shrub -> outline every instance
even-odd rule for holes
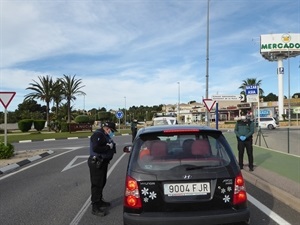
[[[34,120],[33,122],[34,126],[34,130],[35,129],[38,131],[42,131],[43,130],[45,126],[46,120]]]
[[[86,115],[79,115],[75,117],[75,122],[78,123],[89,123],[90,122],[90,118]]]
[[[68,132],[69,130],[69,123],[65,122],[62,122],[61,125],[61,132]]]
[[[51,121],[49,127],[50,125],[50,129],[53,131],[58,132],[61,130],[61,123],[63,122],[55,121]]]
[[[22,119],[24,120],[20,120],[18,123],[18,128],[23,132],[27,132],[31,129],[33,121],[32,119]]]
[[[8,142],[6,146],[3,142],[0,142],[0,159],[7,159],[13,156],[14,154],[14,146],[11,144],[9,143]]]

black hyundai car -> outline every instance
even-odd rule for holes
[[[221,131],[201,126],[177,125],[168,125],[166,126],[153,126],[140,129],[132,145],[124,147],[123,152],[130,152],[126,177],[124,199],[123,219],[124,225],[166,225],[233,224],[249,224],[250,214],[247,204],[247,197],[244,180],[234,155],[229,145]]]

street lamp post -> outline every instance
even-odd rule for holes
[[[178,118],[178,122],[180,122],[180,82],[177,82],[178,86],[178,103],[177,108]]]
[[[207,100],[209,97],[209,93],[208,89],[209,85],[208,86],[209,82],[209,0],[207,0],[207,37],[206,44],[207,42],[206,55],[206,94],[205,96]],[[210,114],[207,108],[206,111],[206,125],[209,126],[210,126]]]

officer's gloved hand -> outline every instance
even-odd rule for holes
[[[243,141],[247,140],[246,139],[246,137],[244,136],[240,136],[240,140]]]
[[[107,145],[111,148],[109,149],[113,149],[114,144],[112,143],[107,143]]]

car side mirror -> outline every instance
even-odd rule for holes
[[[130,145],[129,146],[125,146],[123,149],[123,152],[128,153],[130,153],[132,149],[132,146]]]

